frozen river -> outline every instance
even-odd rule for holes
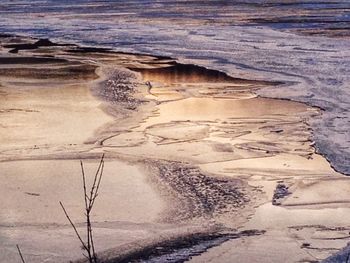
[[[224,71],[233,76],[241,77],[250,76],[256,79],[284,81],[285,85],[258,91],[261,95],[301,101],[324,109],[322,116],[312,122],[317,150],[325,156],[338,171],[350,175],[350,115],[349,110],[350,106],[350,2],[345,0],[329,1],[237,1],[141,1],[105,1],[51,1],[5,0],[0,3],[0,32],[48,38],[64,42],[73,42],[87,45],[108,47],[122,51],[167,55],[185,61]]]

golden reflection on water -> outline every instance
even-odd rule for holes
[[[216,99],[210,98],[190,98],[182,100],[163,104],[159,106],[159,115],[149,118],[142,127],[153,125],[153,124],[164,123],[172,121],[182,121],[186,120],[197,121],[212,121],[218,119],[223,120],[231,118],[257,118],[263,116],[267,116],[292,115],[306,111],[309,108],[304,104],[279,100],[260,98],[256,98],[244,100]]]
[[[200,83],[207,82],[211,83],[216,82],[238,82],[236,81],[244,82],[244,80],[235,79],[221,72],[207,69],[206,68],[193,65],[180,64],[176,64],[176,65],[168,67],[155,68],[151,69],[133,69],[139,72],[143,75],[142,76],[145,81],[158,82],[166,84],[183,83]]]

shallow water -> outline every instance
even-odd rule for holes
[[[350,42],[345,38],[328,38],[319,36],[326,35],[330,36],[349,35],[349,1],[344,0],[295,2],[291,1],[199,1],[175,1],[170,4],[163,1],[131,1],[123,3],[112,1],[77,1],[73,3],[66,1],[27,1],[5,1],[1,3],[0,32],[21,34],[52,38],[65,42],[70,41],[96,46],[107,46],[119,50],[172,56],[181,60],[194,63],[224,71],[236,77],[246,77],[269,80],[288,81],[290,85],[259,91],[266,96],[287,98],[309,103],[326,109],[321,118],[313,121],[317,149],[329,159],[333,166],[341,172],[349,174],[350,139],[349,130],[350,117],[349,110]],[[289,32],[294,29],[311,32],[317,36],[300,36]]]
[[[256,98],[244,100],[219,99],[207,98],[188,98],[180,101],[170,102],[163,104],[159,107],[159,116],[154,116],[148,119],[140,128],[143,129],[152,125],[160,123],[165,123],[173,121],[190,121],[194,122],[199,121],[222,121],[230,119],[248,118],[277,117],[280,115],[293,115],[307,110],[306,106],[300,103],[286,102],[281,100],[277,100],[260,98]],[[278,107],[279,111],[275,112]]]

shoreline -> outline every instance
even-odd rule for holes
[[[230,200],[237,201],[240,197],[233,191],[247,191],[250,199],[247,203],[249,214],[263,203],[268,203],[274,190],[270,180],[285,183],[292,192],[280,201],[280,206],[285,208],[292,205],[300,207],[299,203],[291,202],[292,198],[301,198],[306,188],[303,184],[310,181],[311,185],[324,182],[324,175],[341,176],[327,167],[327,162],[317,155],[309,137],[313,133],[306,122],[320,112],[301,103],[257,97],[253,91],[274,82],[265,82],[237,79],[220,75],[212,76],[213,70],[193,66],[191,74],[178,68],[169,66],[169,60],[178,63],[168,57],[164,62],[150,55],[137,55],[114,52],[110,53],[93,50],[84,50],[84,60],[92,59],[107,66],[122,67],[131,63],[141,66],[143,72],[142,76],[127,76],[127,80],[115,85],[127,85],[125,94],[113,95],[114,87],[103,91],[105,97],[113,102],[118,101],[120,105],[114,106],[105,101],[104,114],[112,111],[121,118],[105,121],[102,126],[97,124],[93,130],[93,136],[88,136],[82,142],[67,148],[48,148],[35,155],[37,145],[23,153],[23,149],[15,150],[10,156],[15,162],[24,157],[35,161],[41,158],[62,158],[70,156],[76,159],[84,157],[98,156],[101,152],[105,152],[111,160],[117,160],[121,157],[127,160],[132,156],[136,159],[161,160],[171,162],[185,163],[185,167],[192,164],[192,171],[182,178],[174,172],[167,174],[174,176],[174,187],[167,181],[169,176],[162,177],[166,185],[176,192],[175,197],[182,199],[187,192],[195,197],[185,197],[190,201],[196,200],[191,206],[201,205],[205,212],[196,216],[202,220],[207,216],[221,225],[242,227],[250,218],[245,212],[243,220],[235,217],[238,212],[243,212],[242,208],[224,212],[223,217],[209,214],[210,207],[225,206]],[[236,182],[233,189],[228,188],[227,192],[234,193],[233,198],[224,195],[222,201],[220,195],[224,188],[213,192],[209,185],[216,181],[219,186],[229,181]],[[58,49],[66,46],[45,43],[44,53],[40,54],[40,50],[36,50],[35,56],[55,53]],[[321,164],[322,170],[315,169],[314,164],[309,165],[309,170],[299,170],[298,165],[308,162],[308,156],[315,159]],[[78,52],[58,53],[60,57],[79,62],[79,47]],[[277,156],[272,164],[266,163],[265,170],[255,167],[254,159],[268,160]],[[86,90],[93,93],[97,88],[94,78]],[[146,93],[146,81],[152,81],[153,94]],[[283,174],[276,176],[270,165],[280,164],[278,172]],[[102,84],[111,79],[102,74],[98,80]],[[259,189],[268,197],[261,197],[259,192],[251,193],[251,189]],[[184,181],[191,188],[182,193]],[[278,157],[291,158],[293,165]],[[7,164],[2,150],[1,164]],[[171,72],[163,73],[164,64]],[[187,174],[187,169],[180,168],[181,173]],[[284,162],[293,168],[284,169]],[[232,218],[238,219],[239,223],[231,223]],[[164,199],[165,190],[158,193]],[[181,222],[184,218],[180,213],[180,219],[174,222]],[[276,113],[274,107],[284,111]],[[208,196],[214,203],[206,202]],[[274,142],[283,138],[286,142]],[[120,114],[121,105],[125,111]],[[122,79],[117,73],[116,80]],[[139,99],[143,102],[134,104]],[[153,71],[149,67],[154,68],[159,71]],[[229,103],[233,109],[228,110]],[[302,175],[295,176],[296,171]],[[248,167],[248,171],[241,169]],[[201,175],[196,178],[195,173]],[[191,180],[186,182],[188,176]]]

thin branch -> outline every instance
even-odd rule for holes
[[[98,192],[100,185],[103,173],[104,167],[104,154],[103,154],[100,161],[99,167],[95,175],[94,182],[92,189],[95,187],[95,192],[91,191],[90,202],[90,207],[87,219],[88,221],[88,226],[90,230],[91,245],[93,257],[94,261],[97,262],[97,258],[96,256],[94,243],[93,239],[92,228],[90,217],[90,213],[93,207],[95,201],[98,195]],[[97,181],[97,186],[96,183],[96,179]]]
[[[19,245],[17,244],[16,246],[21,259],[22,263],[25,263],[25,261],[21,252]]]
[[[96,186],[96,182],[101,169],[103,167],[104,163],[104,154],[103,154],[100,161],[98,168],[95,174],[94,180],[91,188],[89,201],[90,201],[89,207],[91,210],[92,206],[91,206],[93,202],[92,199],[93,201],[93,196],[94,196],[96,192],[95,190]]]
[[[89,218],[89,214],[88,199],[86,187],[85,173],[83,163],[84,162],[80,161],[82,176],[83,181],[84,199],[85,203],[86,217]],[[88,223],[86,228],[87,234],[87,248],[90,252],[90,233]]]
[[[92,226],[90,221],[90,236],[91,240],[92,254],[95,262],[97,262],[97,258],[95,250],[94,241],[93,239]]]
[[[85,205],[86,209],[88,206],[87,207],[88,202],[87,202],[88,200],[86,199],[88,199],[86,187],[85,173],[83,163],[84,162],[80,161],[82,175],[83,181],[84,199],[85,203]]]
[[[66,217],[70,223],[74,230],[84,249],[88,251],[87,247],[85,243],[82,239],[76,228],[74,224],[70,218],[63,205],[61,201],[59,202],[64,212]]]
[[[102,165],[99,177],[98,183],[96,188],[95,197],[96,199],[97,195],[97,191],[98,192],[102,177],[104,168],[104,160],[100,160],[102,161]]]
[[[91,242],[92,238],[91,228],[90,217],[90,212],[87,207],[86,210],[87,211],[86,218],[86,223],[87,239],[88,247],[89,261],[92,262],[93,262],[92,258],[91,257],[91,248],[92,240]]]
[[[105,160],[101,159],[101,167],[99,176],[98,181],[94,195],[94,196],[91,197],[91,205],[90,210],[91,210],[98,195],[98,192],[100,185],[103,173],[104,167],[104,161]]]
[[[59,202],[67,218],[74,230],[76,235],[80,241],[84,250],[88,253],[87,257],[83,252],[84,257],[88,259],[90,263],[97,263],[97,257],[95,249],[92,230],[91,217],[90,217],[93,206],[98,194],[103,174],[104,168],[104,154],[103,154],[93,180],[93,182],[89,193],[88,195],[87,184],[84,166],[82,161],[80,161],[81,170],[84,195],[85,208],[86,226],[87,241],[84,242],[71,219],[70,218],[62,203],[63,202]]]

